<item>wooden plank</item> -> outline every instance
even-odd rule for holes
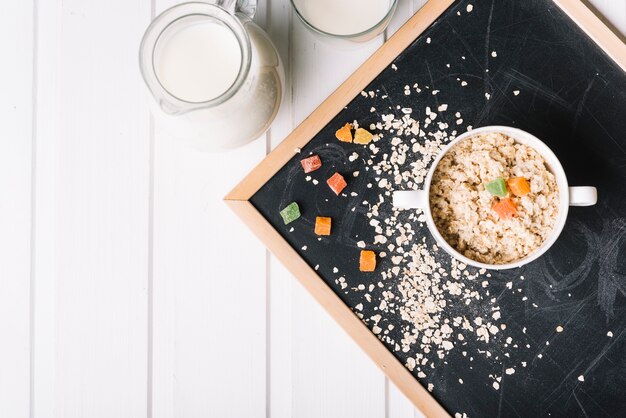
[[[238,178],[265,156],[265,142],[262,138],[240,149],[225,153],[209,154],[196,151],[175,140],[157,124],[155,128],[154,194],[153,301],[152,416],[156,418],[200,416],[223,417],[260,417],[265,415],[266,403],[266,251],[237,220],[222,202],[222,197]],[[156,13],[174,5],[175,1],[157,0]],[[259,19],[265,18],[261,9]]]
[[[226,155],[209,155],[188,149],[157,130],[155,146],[153,321],[153,417],[193,416],[199,414],[222,417],[261,416],[265,408],[265,251],[225,208],[220,199],[232,183],[224,180],[223,172],[227,166],[238,175],[264,155],[264,143],[260,140],[247,149]],[[246,398],[246,402],[232,402],[243,393]]]
[[[381,417],[384,413],[384,377],[376,367],[348,336],[301,286],[292,286],[292,338],[293,356],[292,365],[294,390],[292,400],[294,417],[344,417],[352,415],[362,417]],[[364,44],[333,44],[315,35],[303,26],[294,14],[292,29],[292,56],[293,97],[293,123],[300,123],[383,43],[383,36]]]
[[[294,418],[293,393],[306,389],[294,386],[293,363],[299,360],[294,358],[293,335],[293,311],[300,308],[293,305],[294,280],[292,276],[280,262],[267,251],[267,308],[269,313],[267,327],[268,337],[267,378],[267,417],[278,418]],[[285,67],[285,94],[281,108],[268,134],[267,148],[268,152],[284,139],[293,129],[293,108],[292,104],[293,86],[293,69],[292,60],[291,29],[294,17],[292,7],[289,0],[272,0],[267,2],[269,7],[266,29],[277,49]]]
[[[312,417],[321,416],[336,417],[357,414],[364,417],[382,415],[384,411],[384,380],[380,373],[345,334],[299,285],[293,285],[292,275],[272,257],[270,291],[270,346],[271,412],[273,417]],[[273,148],[305,117],[381,44],[381,38],[365,45],[332,45],[313,35],[300,24],[287,1],[273,1],[271,3],[270,35],[277,45],[287,67],[289,96],[271,130],[271,144]],[[349,62],[349,65],[335,66],[335,62]]]
[[[137,66],[137,43],[150,15],[149,1],[132,5],[119,0],[110,2],[54,1],[38,3],[37,137],[35,183],[35,231],[34,352],[33,417],[137,417],[146,415],[146,347],[146,290],[148,271],[148,222],[149,146],[148,113],[142,105]]]
[[[0,346],[0,416],[20,418],[29,416],[30,390],[30,295],[31,245],[31,201],[33,93],[33,50],[34,46],[33,3],[12,0],[0,3],[0,47],[4,53],[4,65],[0,67],[0,77],[5,81],[0,98],[0,124],[3,130],[0,140],[0,193],[3,197],[0,201],[0,279],[0,332],[3,342]]]
[[[56,180],[58,159],[49,157],[55,155],[57,137],[59,130],[58,105],[61,95],[60,74],[60,55],[48,51],[61,51],[60,31],[62,24],[61,4],[57,2],[38,3],[36,20],[37,66],[35,83],[37,87],[36,116],[34,127],[36,131],[33,192],[35,206],[33,210],[33,275],[32,303],[33,321],[31,401],[31,415],[40,418],[51,418],[56,416],[56,371],[57,367],[56,344],[57,333],[56,326],[56,280],[57,276],[56,255],[57,206]]]

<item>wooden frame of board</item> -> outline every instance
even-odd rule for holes
[[[352,311],[281,236],[250,202],[251,197],[285,165],[294,155],[294,150],[303,147],[400,54],[443,13],[453,4],[455,0],[430,0],[391,38],[380,48],[307,118],[272,152],[237,185],[224,199],[227,204],[268,248],[277,257],[308,291],[407,397],[420,410],[428,417],[438,417],[449,416],[446,411]],[[552,0],[602,49],[626,72],[626,45],[579,0]]]

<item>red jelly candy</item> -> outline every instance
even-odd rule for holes
[[[318,155],[314,155],[309,157],[302,160],[301,159],[301,164],[303,168],[305,173],[309,173],[314,171],[318,169],[322,166],[322,163]]]

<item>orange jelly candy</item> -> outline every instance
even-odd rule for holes
[[[315,233],[316,235],[325,236],[329,236],[331,233],[331,225],[332,219],[329,217],[318,217],[320,216],[316,217],[315,229]]]
[[[376,265],[376,255],[374,251],[366,250],[362,250],[360,254],[360,272],[371,272],[375,271]]]
[[[351,143],[353,140],[351,129],[352,127],[350,123],[345,124],[343,127],[336,131],[336,137],[339,141],[343,142],[347,142]]]
[[[498,215],[502,219],[509,219],[514,216],[518,213],[514,202],[509,198],[504,198],[493,204],[492,208]]]
[[[334,174],[334,175],[327,180],[327,183],[336,195],[339,195],[343,189],[347,186],[347,184],[345,180],[341,174],[337,173]]]
[[[510,191],[516,196],[521,197],[527,195],[530,191],[530,184],[525,178],[521,177],[515,177],[507,180],[507,185]]]

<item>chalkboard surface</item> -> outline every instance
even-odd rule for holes
[[[374,323],[368,319],[380,314],[379,305],[384,292],[397,292],[397,283],[378,274],[391,268],[393,252],[381,242],[374,244],[376,234],[367,213],[380,194],[380,176],[365,163],[380,161],[390,151],[392,134],[387,133],[376,143],[377,153],[361,145],[340,143],[333,137],[336,129],[356,119],[364,128],[379,122],[385,113],[400,118],[404,108],[413,109],[413,117],[424,119],[424,109],[445,109],[425,131],[440,129],[461,133],[470,126],[509,125],[529,131],[547,143],[561,160],[571,185],[593,185],[598,188],[599,204],[591,208],[571,208],[566,227],[556,245],[542,258],[518,270],[491,273],[467,285],[481,296],[468,307],[451,296],[446,297],[452,315],[472,320],[478,313],[491,320],[494,303],[499,307],[499,319],[491,321],[500,329],[488,342],[474,338],[454,339],[455,347],[442,357],[430,355],[424,367],[412,369],[415,376],[451,414],[459,413],[471,416],[626,416],[626,74],[597,47],[555,4],[548,0],[457,1],[384,71],[303,149],[251,198],[251,202],[322,278],[373,329],[378,325],[386,330],[381,339],[401,362],[409,365],[420,349],[418,344],[406,352],[397,348],[407,324],[398,311],[390,310]],[[379,259],[377,273],[365,274],[358,272],[359,242],[387,256]],[[316,215],[333,217],[333,235],[320,239],[312,232]],[[301,206],[302,218],[285,227],[278,211],[294,200]],[[345,175],[349,185],[342,196],[335,196],[324,181],[336,171]],[[311,153],[320,154],[324,166],[306,178],[299,161]],[[424,226],[402,213],[416,232],[411,241],[435,244]],[[379,207],[379,221],[394,215],[390,204]],[[435,255],[443,267],[450,265],[451,259],[440,250]],[[414,136],[419,144],[430,138]],[[408,160],[421,158],[408,152]]]

